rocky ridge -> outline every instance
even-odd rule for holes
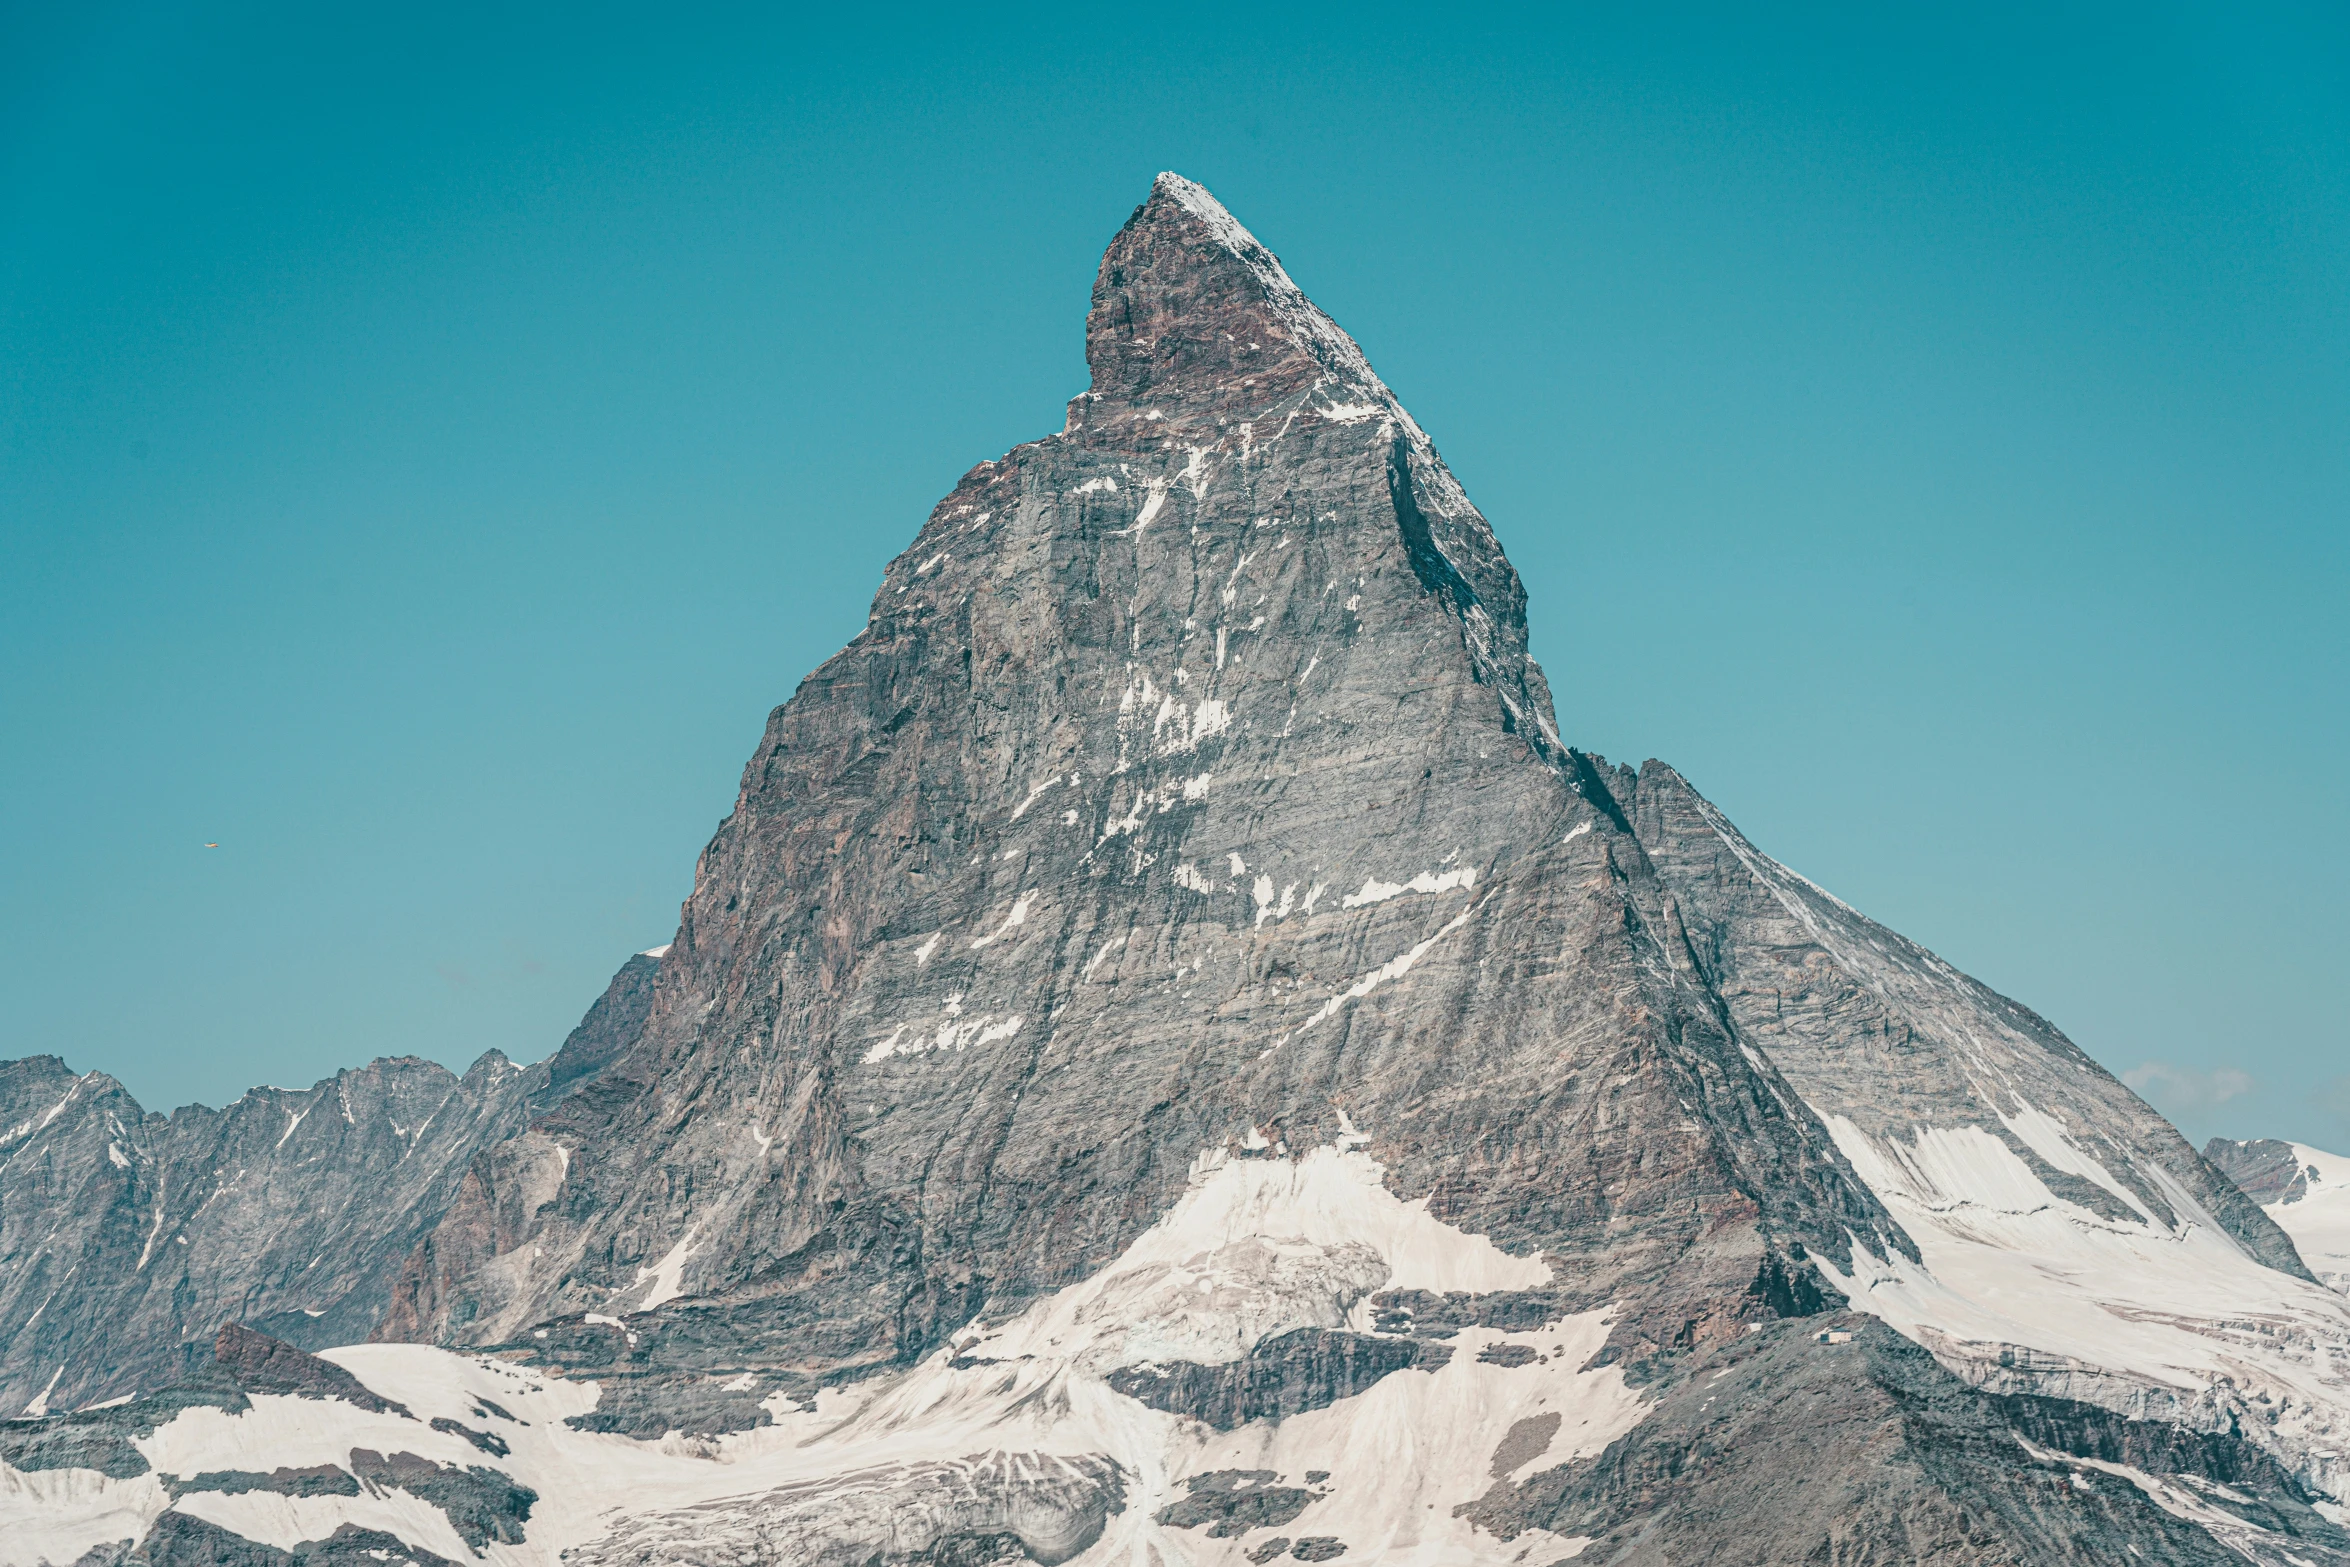
[[[0,1063],[0,1410],[18,1413],[74,1408],[168,1386],[202,1368],[223,1323],[249,1323],[293,1345],[315,1348],[363,1341],[385,1315],[398,1269],[439,1223],[476,1156],[520,1130],[531,1113],[587,1086],[641,1027],[657,957],[633,956],[553,1058],[526,1069],[491,1051],[460,1076],[418,1057],[386,1058],[303,1089],[256,1088],[223,1110],[193,1104],[166,1116],[146,1112],[105,1073],[74,1074],[55,1056]]]

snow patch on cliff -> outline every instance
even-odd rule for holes
[[[1266,1055],[1334,1015],[1348,1003],[1362,998],[1381,986],[1403,977],[1432,948],[1445,937],[1465,924],[1481,905],[1472,903],[1429,937],[1356,980],[1352,985],[1330,997],[1301,1024],[1281,1036],[1266,1050]]]
[[[1384,882],[1374,878],[1367,878],[1361,890],[1342,899],[1341,908],[1351,909],[1377,903],[1411,893],[1436,893],[1458,888],[1466,889],[1474,886],[1479,872],[1473,867],[1464,866],[1440,874],[1422,871],[1403,883]]]
[[[653,1268],[638,1268],[636,1283],[640,1285],[649,1283],[651,1287],[643,1298],[633,1309],[640,1312],[650,1311],[682,1295],[682,1274],[699,1234],[699,1225],[680,1239]],[[767,1143],[762,1139],[762,1153]]]

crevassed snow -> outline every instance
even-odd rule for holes
[[[1368,877],[1360,891],[1342,898],[1341,908],[1350,909],[1377,903],[1409,893],[1433,893],[1474,886],[1478,873],[1474,867],[1463,866],[1441,874],[1423,871],[1404,883],[1391,883]]]
[[[149,1473],[118,1480],[91,1469],[61,1469],[21,1472],[0,1461],[0,1567],[33,1567],[74,1562],[94,1546],[142,1537],[154,1519],[169,1505],[169,1496],[159,1476]]]
[[[2338,1496],[2350,1487],[2350,1300],[2254,1261],[2174,1182],[2163,1189],[2179,1223],[2109,1219],[2055,1195],[2003,1140],[1980,1127],[1913,1127],[1906,1137],[1871,1137],[1846,1117],[1822,1117],[1843,1156],[1920,1248],[1922,1262],[1877,1254],[1855,1239],[1849,1276],[1823,1261],[1822,1270],[1852,1302],[1933,1351],[1944,1364],[1978,1385],[2078,1398],[2142,1418],[2176,1420],[2198,1429],[2225,1429],[2231,1419],[2313,1486]],[[2063,1137],[2057,1123],[2028,1107],[2004,1123],[2052,1165],[2094,1161]],[[2112,1177],[2074,1167],[2072,1171],[2113,1191]]]
[[[1255,1263],[1263,1254],[1286,1258],[1293,1278],[1334,1279],[1360,1259],[1369,1260],[1374,1281],[1347,1300],[1348,1307],[1379,1289],[1486,1292],[1536,1288],[1550,1281],[1550,1268],[1537,1257],[1518,1257],[1431,1216],[1425,1197],[1406,1203],[1385,1188],[1380,1164],[1358,1149],[1322,1146],[1294,1159],[1237,1159],[1213,1149],[1195,1160],[1188,1189],[1175,1206],[1110,1267],[1040,1303],[1001,1330],[966,1346],[962,1353],[1000,1358],[1051,1353],[1083,1356],[1102,1369],[1153,1359],[1181,1358],[1211,1364],[1238,1359],[1258,1339],[1290,1328],[1341,1323],[1284,1319],[1281,1306],[1252,1311],[1227,1300],[1220,1311],[1201,1307],[1199,1281],[1272,1299],[1289,1287],[1258,1280]],[[1265,1318],[1252,1334],[1237,1330],[1236,1321]],[[1335,1302],[1348,1292],[1335,1287],[1326,1298]]]
[[[646,956],[658,960],[664,958],[671,949],[671,944],[664,944],[655,948],[642,951],[638,955]]]

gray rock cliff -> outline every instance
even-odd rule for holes
[[[641,1027],[656,957],[633,956],[555,1057],[525,1069],[492,1051],[461,1076],[416,1057],[386,1058],[303,1089],[256,1088],[223,1110],[193,1104],[166,1116],[148,1113],[104,1073],[76,1074],[51,1055],[0,1063],[0,1410],[71,1409],[172,1383],[208,1361],[215,1329],[248,1322],[290,1343],[312,1348],[363,1341],[385,1312],[399,1267],[440,1221],[476,1155],[520,1131],[531,1113],[588,1084]]]
[[[540,1563],[1463,1563],[2350,1562],[2350,1302],[2320,1286],[2277,1221],[2052,1026],[1768,859],[1667,766],[1616,767],[1567,743],[1528,647],[1525,594],[1490,528],[1360,351],[1204,189],[1163,174],[1104,254],[1085,330],[1091,379],[1058,432],[971,469],[888,570],[865,629],[771,714],[663,956],[627,968],[550,1064],[500,1076],[436,1165],[441,1211],[403,1231],[404,1260],[329,1244],[373,1341],[315,1356],[228,1331],[212,1376],[129,1405],[18,1422],[0,1511],[83,1508],[49,1537],[158,1563],[494,1553]],[[37,1166],[88,1183],[105,1119],[84,1108]],[[53,1123],[90,1087],[56,1069],[19,1098]],[[309,1307],[222,1271],[207,1299]],[[44,1215],[114,1208],[43,1187]],[[259,1417],[227,1429],[220,1377]],[[316,1180],[274,1164],[240,1191]]]
[[[1769,1065],[1740,1049],[1673,921],[1669,895],[1590,761],[1560,744],[1544,679],[1525,651],[1525,595],[1489,527],[1356,348],[1204,192],[1167,179],[1109,247],[1086,326],[1093,381],[1057,434],[973,469],[889,570],[866,630],[772,715],[733,812],[705,853],[639,1043],[528,1136],[482,1160],[382,1332],[493,1344],[550,1317],[681,1304],[641,1348],[650,1363],[777,1362],[819,1373],[910,1362],[983,1311],[999,1314],[1100,1268],[1169,1207],[1202,1149],[1325,1143],[1351,1115],[1398,1190],[1460,1226],[1553,1259],[1561,1300],[1632,1299],[1620,1332],[1627,1347],[1740,1331],[1762,1272],[1862,1234],[1905,1243]]]

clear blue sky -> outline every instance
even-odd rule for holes
[[[1525,574],[1564,734],[1615,759],[1670,759],[1775,855],[2050,1017],[2175,1114],[2189,1133],[2282,1134],[2350,1148],[2346,620],[2350,597],[2350,39],[2339,7],[1591,12],[1285,7],[681,15],[673,8],[215,5],[9,7],[0,32],[0,1057],[47,1051],[117,1074],[154,1108],[314,1077],[382,1053],[544,1055],[630,950],[662,943],[770,706],[859,627],[882,566],[967,465],[1054,429],[1083,378],[1081,320],[1097,254],[1162,167],[1204,180],[1351,332],[1438,442]]]

